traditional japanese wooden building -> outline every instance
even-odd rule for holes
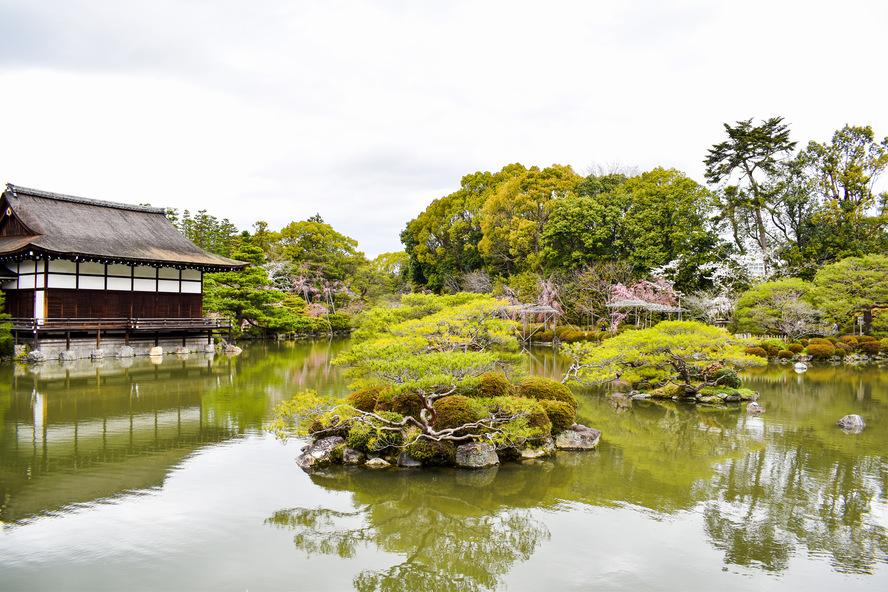
[[[107,338],[119,339],[126,346],[147,345],[188,346],[211,339],[214,331],[229,329],[226,320],[204,318],[202,302],[203,273],[240,270],[248,264],[205,252],[182,235],[166,217],[164,208],[128,205],[57,194],[8,184],[0,199],[0,278],[5,296],[5,312],[11,315],[16,340],[30,339],[35,349],[72,349],[72,339],[86,339],[97,350]]]

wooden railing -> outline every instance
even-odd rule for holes
[[[195,330],[229,330],[231,326],[231,319],[227,318],[103,318],[99,319],[85,318],[52,318],[44,319],[22,318],[11,318],[6,322],[12,322],[12,330],[33,332],[44,331],[94,331],[115,330],[134,331]]]

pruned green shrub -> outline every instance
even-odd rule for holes
[[[801,353],[804,349],[804,345],[800,343],[792,343],[787,346],[787,350],[795,354],[797,354]]]
[[[887,338],[880,340],[880,348],[882,352],[888,352],[888,338]]]
[[[880,349],[880,342],[873,340],[875,341],[868,341],[860,343],[859,348],[862,352],[868,355],[875,355],[879,353]]]
[[[553,400],[540,400],[539,402],[551,423],[551,431],[553,435],[557,434],[570,428],[576,422],[576,413],[575,409],[565,402]]]
[[[378,451],[390,447],[402,446],[404,442],[403,436],[399,432],[386,429],[383,423],[365,416],[365,418],[354,421],[346,437],[348,447],[356,450],[369,452]],[[399,422],[403,420],[403,416],[394,412],[382,411],[376,411],[377,415],[392,422]]]
[[[807,347],[809,344],[809,340],[804,338],[803,338],[798,341],[805,347]]]
[[[781,359],[792,359],[795,355],[792,351],[788,350],[782,350],[778,352],[777,357]]]
[[[512,393],[513,387],[504,373],[498,372],[487,372],[480,376],[481,382],[477,387],[476,392],[479,397],[492,397],[507,396]]]
[[[853,350],[849,350],[839,347],[839,345],[837,342],[835,349],[834,355],[843,358],[850,354]]]
[[[436,413],[436,417],[433,429],[438,430],[458,428],[463,425],[477,421],[483,417],[486,413],[482,406],[478,404],[475,400],[461,395],[452,395],[436,400],[434,406]]]
[[[776,348],[778,352],[786,347],[784,341],[780,339],[773,338],[771,339],[766,339],[759,343],[759,346],[766,350],[770,350]]]
[[[828,340],[824,338],[818,338],[820,337],[810,339],[808,346],[809,345],[832,345],[832,343]]]
[[[423,438],[419,438],[407,446],[406,451],[413,458],[420,461],[425,465],[430,466],[447,466],[455,464],[456,444],[450,441],[436,441]]]
[[[835,345],[837,351],[841,349],[843,351],[847,353],[853,351],[855,346],[850,343],[841,341]]]
[[[876,338],[868,335],[861,335],[856,337],[859,344],[860,343],[879,341]]]
[[[764,349],[760,347],[755,346],[753,347],[749,347],[744,350],[745,354],[757,356],[763,358],[768,358],[768,353]]]
[[[806,349],[807,354],[811,356],[815,359],[824,359],[835,355],[836,348],[832,344],[826,343],[827,344],[819,343],[811,343]]]
[[[851,347],[856,347],[858,344],[858,339],[854,336],[847,335],[839,338],[839,343],[843,343],[853,346]]]
[[[730,368],[723,368],[714,372],[713,377],[718,380],[717,384],[722,387],[729,388],[739,388],[742,386],[742,382],[736,371]]]
[[[417,393],[409,392],[405,392],[391,397],[391,411],[406,417],[411,416],[418,419],[423,408],[423,399]]]
[[[557,381],[547,378],[532,376],[522,381],[518,388],[518,397],[540,400],[555,400],[564,402],[570,405],[574,409],[578,408],[576,399],[567,386]]]
[[[825,338],[830,344],[835,345],[836,342],[837,344],[838,339],[832,336],[828,336]]]
[[[540,331],[532,335],[531,340],[535,342],[540,342],[545,343],[552,342],[554,338],[554,332],[550,330]]]
[[[780,348],[776,347],[770,347],[768,350],[768,357],[770,358],[774,358],[778,356],[779,351],[781,351]]]
[[[388,389],[388,386],[373,386],[361,389],[352,393],[346,397],[345,402],[355,408],[367,412],[373,412],[376,407],[379,394]]]

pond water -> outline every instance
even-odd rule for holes
[[[388,590],[693,589],[888,589],[888,368],[813,367],[802,375],[783,365],[746,373],[746,384],[760,392],[765,415],[749,416],[739,407],[719,409],[628,401],[604,391],[578,392],[580,422],[602,430],[602,444],[593,453],[561,453],[552,461],[504,465],[490,471],[330,469],[306,475],[293,463],[303,442],[280,443],[260,430],[275,404],[305,387],[336,397],[348,392],[330,358],[347,343],[250,344],[241,356],[166,356],[159,365],[146,358],[0,368],[0,581],[1,590],[280,590]],[[563,362],[544,349],[528,356],[532,372],[557,377]],[[861,434],[844,434],[834,423],[849,412],[861,414],[869,425]]]

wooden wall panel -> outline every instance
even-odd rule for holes
[[[34,318],[34,290],[11,290],[3,293],[5,297],[4,306],[4,312],[13,317],[30,318]]]
[[[202,318],[202,294],[184,294],[55,289],[46,290],[47,318]],[[6,293],[6,309],[12,316],[33,317],[34,291],[18,290]]]

